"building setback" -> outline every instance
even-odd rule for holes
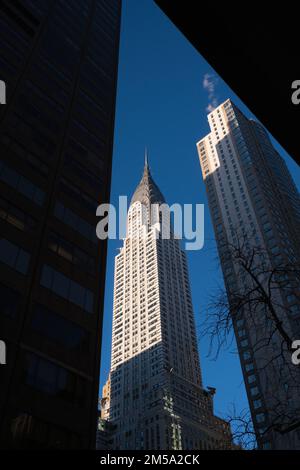
[[[229,425],[213,415],[213,390],[203,390],[193,311],[185,253],[180,247],[180,242],[171,235],[171,239],[162,239],[162,226],[169,223],[167,212],[161,211],[164,198],[152,177],[146,160],[142,178],[132,198],[127,218],[127,234],[120,252],[115,259],[112,350],[110,380],[109,421],[117,427],[113,435],[113,449],[190,449],[221,448],[231,446],[231,435]]]
[[[100,402],[101,416],[100,414],[101,419],[106,420],[109,418],[110,400],[110,376],[109,376],[107,381],[103,387],[102,390],[102,396],[100,400]]]
[[[0,293],[1,297],[0,318],[1,339],[7,344],[7,366],[1,366],[0,409],[0,447],[17,448],[95,448],[100,353],[106,256],[106,242],[96,239],[96,206],[109,200],[121,6],[121,0],[25,0],[21,2],[0,2],[0,77],[6,84],[6,104],[0,106],[0,140],[1,150],[0,173]]]
[[[299,194],[285,163],[273,146],[265,129],[257,122],[247,119],[229,99],[207,115],[211,132],[197,143],[201,167],[207,193],[226,288],[253,422],[259,447],[267,449],[300,449],[300,402],[299,371],[292,365],[290,352],[287,347],[288,341],[282,341],[286,334],[291,341],[300,337],[300,284],[299,277],[300,255],[300,201]],[[247,260],[248,272],[242,265],[243,258]],[[281,331],[282,324],[285,331]]]

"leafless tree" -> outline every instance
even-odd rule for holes
[[[250,342],[253,355],[261,358],[258,362],[260,375],[265,374],[265,381],[272,381],[273,385],[269,387],[269,398],[268,403],[272,402],[272,410],[268,409],[268,424],[263,432],[268,433],[272,431],[282,434],[286,434],[293,430],[300,428],[300,409],[295,408],[291,402],[291,397],[300,396],[300,370],[291,361],[293,340],[300,338],[300,325],[299,318],[297,326],[293,309],[299,308],[300,302],[300,265],[294,260],[288,260],[284,257],[270,257],[270,253],[250,242],[248,236],[235,236],[236,243],[228,243],[221,248],[220,254],[223,270],[227,269],[226,282],[226,290],[220,287],[210,300],[206,317],[201,329],[201,336],[209,336],[210,346],[210,354],[216,359],[222,349],[231,347],[237,328],[237,321],[243,317],[251,334]],[[249,414],[242,412],[238,415],[235,411],[228,419],[234,426],[234,437],[239,440],[248,448],[253,446],[253,439],[255,435]],[[287,297],[293,299],[294,308],[285,301]],[[227,282],[231,272],[233,276],[233,282]],[[288,383],[288,391],[283,387]],[[273,386],[277,380],[277,389]],[[274,389],[281,391],[274,394]]]

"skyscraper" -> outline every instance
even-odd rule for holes
[[[203,390],[186,258],[179,241],[172,234],[170,239],[162,238],[162,226],[169,223],[168,212],[163,210],[165,199],[151,176],[147,161],[145,161],[143,176],[131,200],[127,221],[127,234],[120,252],[115,259],[113,324],[109,421],[116,425],[113,449],[186,449],[219,448],[231,445],[230,430],[228,424],[213,415],[213,399],[214,389]]]
[[[1,366],[0,407],[0,447],[61,448],[95,448],[100,353],[106,256],[106,243],[96,238],[96,207],[109,199],[121,7],[121,0],[29,0],[11,2],[3,1],[0,6],[0,79],[6,83],[6,104],[0,106],[0,135],[1,151],[0,174],[0,295],[0,336],[7,344],[7,365]]]
[[[283,159],[274,148],[266,131],[259,123],[247,119],[231,100],[227,100],[208,115],[211,132],[197,143],[202,172],[206,188],[229,304],[254,426],[259,446],[263,448],[300,449],[300,404],[299,371],[291,362],[290,342],[300,337],[300,282],[299,278],[300,254],[300,201],[299,194]]]
[[[103,387],[102,390],[102,397],[100,398],[101,418],[104,419],[108,419],[109,415],[110,403],[110,376],[109,376],[107,381]]]

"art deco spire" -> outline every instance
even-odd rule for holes
[[[139,201],[147,206],[151,205],[156,203],[161,204],[165,202],[164,196],[163,196],[158,187],[154,181],[150,172],[148,161],[148,156],[147,149],[145,149],[145,158],[143,175],[141,180],[135,191],[131,200],[131,205],[136,202]]]

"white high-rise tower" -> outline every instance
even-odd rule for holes
[[[172,234],[170,239],[162,239],[162,226],[169,223],[169,219],[161,209],[164,202],[164,197],[152,179],[146,157],[143,176],[132,198],[127,218],[127,236],[115,261],[112,355],[111,362],[111,384],[109,420],[116,425],[113,444],[113,449],[186,449],[223,448],[231,445],[230,429],[227,423],[213,415],[213,399],[214,389],[203,390],[193,312],[185,253],[181,250],[179,240],[174,238]]]
[[[229,98],[207,115],[211,132],[198,142],[197,146],[219,253],[242,369],[258,446],[263,449],[300,449],[300,380],[299,367],[292,363],[290,343],[300,337],[300,195],[283,159],[274,147],[265,129],[257,122],[246,117]]]

